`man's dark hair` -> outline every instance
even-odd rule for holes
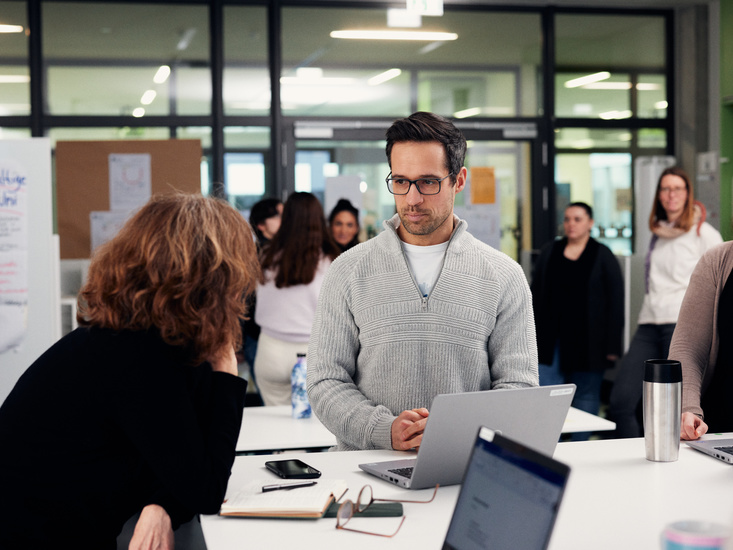
[[[593,219],[593,211],[592,207],[588,204],[584,202],[575,202],[568,204],[565,209],[567,210],[568,208],[573,207],[579,207],[585,210],[591,220]]]
[[[467,146],[465,137],[459,129],[450,121],[442,116],[427,112],[416,112],[406,118],[396,120],[387,131],[386,135],[387,139],[386,152],[389,164],[391,168],[391,154],[394,143],[403,142],[428,142],[437,141],[443,145],[446,155],[446,167],[452,175],[451,181],[455,182],[457,175],[463,166]]]

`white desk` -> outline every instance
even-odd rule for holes
[[[730,525],[733,521],[733,467],[681,445],[679,461],[671,463],[656,463],[645,460],[643,439],[559,443],[554,457],[572,466],[571,475],[550,546],[551,550],[619,549],[657,549],[663,527],[669,522],[682,519],[706,519]],[[410,548],[439,549],[445,536],[460,486],[440,487],[435,502],[427,504],[404,504],[406,520],[399,534],[391,539],[335,530],[335,519],[296,520],[241,519],[201,516],[202,528],[209,550],[238,550],[245,546],[253,548],[294,548],[318,550],[347,547],[351,550],[382,548]],[[430,490],[408,492],[360,471],[357,464],[370,460],[381,460],[404,455],[395,451],[358,451],[356,452],[295,454],[323,472],[325,477],[343,478],[349,482],[350,490],[347,496],[355,496],[362,484],[371,483],[376,497],[421,498]],[[268,477],[264,465],[267,456],[245,456],[236,459],[229,485],[231,491],[254,477]],[[396,518],[367,518],[352,527],[386,533],[396,527]]]
[[[615,430],[616,427],[615,423],[606,419],[578,409],[570,407],[561,432],[565,434],[580,432],[589,432],[608,431]]]
[[[262,406],[260,407],[245,407],[243,413],[242,424],[236,448],[237,453],[273,452],[273,451],[299,449],[317,450],[324,449],[336,445],[336,437],[313,415],[307,419],[292,419],[290,406],[276,406],[270,407]]]
[[[585,548],[604,549],[658,549],[663,528],[672,521],[692,519],[713,521],[728,525],[733,525],[733,467],[681,444],[678,461],[667,463],[650,462],[645,459],[644,439],[634,439],[560,443],[553,457],[571,466],[571,474],[550,546],[551,550],[568,550]],[[719,436],[705,436],[709,439]]]
[[[289,406],[276,406],[274,407],[245,407],[242,424],[236,449],[239,454],[270,452],[282,450],[321,450],[336,445],[335,436],[322,425],[315,415],[308,419],[292,419]],[[563,433],[612,430],[616,428],[614,423],[602,418],[571,407],[566,418],[563,428]]]

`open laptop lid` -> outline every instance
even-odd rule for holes
[[[465,471],[478,428],[482,426],[487,426],[547,455],[552,455],[560,436],[576,387],[572,383],[563,385],[444,394],[437,395],[431,404],[430,413],[417,459],[359,464],[361,469],[382,479],[410,489],[423,489],[439,484],[444,486],[460,483]],[[399,470],[406,466],[413,466],[410,478],[399,475]]]
[[[411,488],[416,489],[434,486],[437,482],[443,485],[460,483],[465,471],[478,428],[485,426],[547,455],[552,455],[559,440],[576,387],[572,384],[437,395],[433,400],[422,444],[417,457],[418,464],[412,476]]]
[[[442,550],[472,550],[506,548],[521,548],[546,549],[548,545],[570,471],[568,466],[484,427],[480,427]]]

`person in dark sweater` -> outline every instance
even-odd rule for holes
[[[241,342],[240,318],[245,315],[244,297],[253,291],[260,272],[252,231],[239,213],[224,202],[202,196],[177,194],[152,198],[121,230],[119,234],[95,253],[79,301],[79,328],[58,341],[27,369],[0,408],[0,494],[0,549],[54,548],[60,544],[79,549],[116,548],[116,537],[128,518],[140,513],[129,548],[172,548],[174,528],[200,513],[217,513],[226,491],[240,428],[247,382],[238,377],[234,350]]]
[[[537,333],[540,385],[575,383],[577,387],[573,402],[574,407],[598,415],[600,404],[600,391],[605,369],[611,367],[623,352],[622,334],[624,321],[624,291],[620,266],[609,248],[590,237],[593,220],[593,210],[587,203],[575,202],[566,207],[564,218],[565,237],[547,244],[542,250],[535,266],[531,286]],[[587,438],[588,434],[584,433],[575,439]]]

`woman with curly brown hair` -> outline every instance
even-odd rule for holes
[[[216,513],[224,497],[239,431],[247,382],[238,378],[234,350],[241,342],[240,318],[245,315],[244,297],[253,291],[260,273],[252,232],[240,214],[224,202],[195,195],[171,195],[152,198],[92,259],[88,280],[80,294],[79,328],[59,341],[28,368],[0,409],[0,488],[0,548],[49,548],[61,543],[78,548],[116,548],[116,538],[127,519],[140,512],[130,548],[146,548],[158,543],[163,549],[172,545],[172,529],[199,513]]]

